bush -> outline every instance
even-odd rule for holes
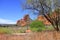
[[[30,29],[34,32],[38,32],[44,30],[45,30],[45,24],[44,26],[43,22],[37,20],[33,21],[30,25]]]

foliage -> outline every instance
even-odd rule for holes
[[[43,22],[36,20],[37,21],[33,21],[30,25],[30,29],[33,31],[39,32],[40,31],[45,30],[45,26],[44,26]]]

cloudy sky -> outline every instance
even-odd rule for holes
[[[17,20],[21,19],[21,17],[22,19],[25,14],[29,14],[31,12],[25,11],[22,9],[22,5],[27,1],[25,0],[0,0],[0,25],[1,23],[4,24],[15,24]],[[30,17],[35,18],[31,13],[30,16]]]

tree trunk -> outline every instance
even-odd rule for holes
[[[56,27],[56,31],[59,31],[59,28],[57,24]]]

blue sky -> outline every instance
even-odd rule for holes
[[[26,2],[26,0],[0,0],[0,23],[3,23],[3,24],[8,23],[9,24],[11,23],[12,24],[16,23],[16,21],[24,17],[23,17],[25,14],[29,14],[32,19],[35,18],[35,16],[33,16],[33,14],[30,13],[29,11],[23,10],[22,5]],[[30,13],[30,14],[29,14]]]

